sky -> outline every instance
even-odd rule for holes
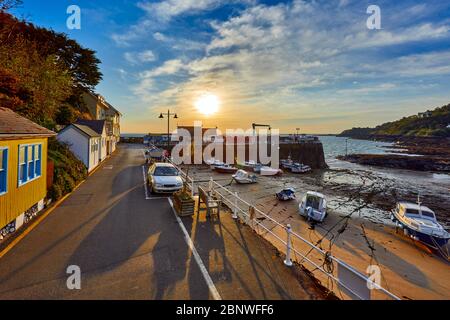
[[[337,133],[349,128],[373,126],[450,103],[450,0],[432,1],[318,0],[314,1],[224,0],[159,0],[153,1],[109,0],[24,0],[23,6],[12,11],[15,15],[41,26],[66,33],[84,46],[95,50],[102,63],[100,67],[105,77],[95,90],[123,113],[122,133],[166,132],[167,121],[157,118],[161,112],[176,112],[179,118],[171,121],[171,131],[177,125],[193,125],[193,121],[202,121],[204,126],[249,129],[252,123],[268,124],[284,133],[293,133],[297,128],[306,133]],[[69,30],[65,22],[69,16],[66,11],[69,5],[78,5],[81,10],[81,30]],[[196,101],[207,95],[216,97],[219,103],[217,112],[209,115],[199,112]],[[381,29],[369,29],[366,23],[371,14],[366,11],[370,5],[380,6]]]

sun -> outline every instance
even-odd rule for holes
[[[195,106],[198,110],[201,113],[205,115],[210,115],[215,113],[218,111],[220,103],[219,99],[216,95],[208,93],[209,94],[204,94],[198,98],[196,102],[195,101]]]

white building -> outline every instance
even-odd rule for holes
[[[74,155],[85,164],[89,173],[98,166],[101,160],[102,152],[102,135],[96,132],[86,125],[78,124],[71,124],[62,130],[56,137],[59,141],[67,144]]]
[[[101,136],[100,153],[100,161],[105,160],[111,153],[115,151],[112,147],[111,137],[108,133],[107,128],[107,124],[106,120],[86,120],[80,119],[75,122],[75,124],[86,126]]]

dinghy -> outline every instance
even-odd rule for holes
[[[237,172],[238,170],[238,168],[231,166],[227,164],[223,164],[225,165],[215,166],[215,171],[219,173],[233,174]]]
[[[299,211],[300,215],[306,217],[308,221],[323,222],[327,214],[326,209],[327,211],[327,202],[325,197],[323,194],[316,192],[308,191],[303,198],[299,206]]]
[[[292,165],[290,169],[292,173],[306,173],[311,171],[311,167],[310,166],[298,163],[296,163]]]
[[[214,160],[212,161],[208,161],[210,162],[209,166],[210,165],[211,170],[215,170],[217,166],[218,167],[226,165],[224,162],[218,160]]]
[[[277,199],[281,201],[286,201],[293,200],[296,198],[295,195],[295,190],[292,188],[286,188],[281,191],[277,193],[276,194]]]
[[[251,175],[247,172],[243,170],[238,170],[237,173],[232,176],[234,181],[235,181],[240,184],[252,184],[257,182],[257,178],[256,175]]]
[[[279,169],[275,169],[270,167],[264,166],[262,166],[260,170],[260,174],[263,176],[273,176],[281,174],[283,172]]]
[[[406,202],[398,202],[395,209],[392,213],[391,216],[392,221],[396,223],[397,227],[403,229],[405,235],[406,235],[417,241],[421,242],[430,247],[436,249],[445,246],[450,238],[450,234],[439,224],[433,211],[426,206],[422,206],[419,198],[417,204]]]

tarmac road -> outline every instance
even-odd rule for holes
[[[271,246],[255,234],[247,227],[234,220],[226,213],[221,215],[220,219],[205,219],[205,211],[188,218],[177,219],[167,197],[154,197],[146,195],[143,164],[144,160],[142,146],[121,144],[113,156],[104,162],[96,172],[44,220],[0,260],[0,299],[187,299],[322,299],[323,293],[310,278],[296,268],[287,268]],[[70,290],[67,286],[67,268],[74,265],[81,269],[81,290]]]

